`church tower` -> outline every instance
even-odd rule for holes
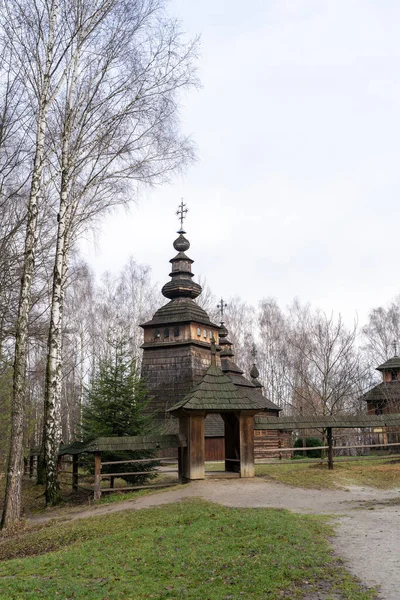
[[[172,244],[177,253],[170,261],[172,266],[170,275],[171,280],[163,286],[162,293],[169,301],[156,312],[151,320],[141,325],[144,331],[142,370],[141,374],[151,394],[148,411],[154,414],[156,420],[173,430],[177,427],[176,421],[171,419],[167,410],[182,399],[202,377],[211,364],[211,344],[213,337],[217,345],[219,340],[219,326],[211,322],[207,314],[194,300],[203,292],[201,286],[192,280],[191,266],[194,262],[186,254],[190,247],[190,243],[184,236],[183,222],[187,209],[182,201],[177,213],[181,222],[178,238]]]

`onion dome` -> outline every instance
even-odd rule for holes
[[[259,380],[258,379],[259,375],[259,371],[255,363],[254,362],[250,372],[250,374],[251,380],[254,386],[258,388],[263,388],[263,386]]]
[[[254,363],[250,372],[250,375],[252,379],[257,379],[259,376],[259,372],[257,367]]]
[[[263,385],[261,383],[258,379],[259,375],[259,371],[256,365],[257,349],[254,343],[253,346],[251,353],[254,359],[253,365],[251,369],[250,374],[251,380],[254,386],[257,388],[263,389]]]
[[[181,233],[178,238],[174,241],[173,245],[175,249],[179,252],[183,252],[187,251],[190,247],[190,243]]]
[[[171,281],[165,284],[162,289],[162,293],[165,297],[170,299],[185,298],[195,299],[201,294],[202,290],[201,286],[192,280],[193,274],[191,271],[191,266],[194,262],[184,252],[190,248],[190,242],[183,236],[184,231],[181,229],[178,233],[181,235],[174,241],[173,245],[178,254],[170,260],[172,267],[170,275]]]
[[[227,339],[228,331],[222,321],[219,330],[219,345],[221,348],[221,352],[220,354],[221,358],[229,358],[234,356],[233,350],[232,348],[233,344]]]
[[[163,306],[154,314],[152,319],[142,324],[142,328],[158,327],[165,325],[170,325],[175,323],[194,322],[205,325],[209,327],[217,328],[217,325],[211,322],[209,317],[205,310],[198,305],[194,300],[201,294],[202,290],[200,285],[192,281],[193,275],[191,271],[191,266],[194,262],[185,253],[190,247],[190,243],[185,236],[185,231],[183,228],[183,220],[188,210],[182,200],[177,213],[181,222],[181,226],[178,232],[178,237],[173,244],[174,248],[177,252],[176,256],[170,260],[172,267],[170,275],[171,280],[162,287],[162,294],[171,301]]]

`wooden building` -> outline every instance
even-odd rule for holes
[[[152,396],[147,409],[162,426],[164,433],[176,433],[178,429],[178,420],[172,416],[177,412],[170,411],[171,407],[177,406],[200,382],[212,363],[211,345],[214,339],[216,344],[215,365],[240,393],[254,412],[256,406],[256,414],[266,414],[278,417],[280,408],[264,397],[255,364],[252,371],[251,380],[244,377],[243,372],[234,361],[233,349],[223,322],[219,325],[212,322],[206,312],[194,301],[202,292],[201,286],[193,281],[193,274],[191,270],[193,262],[186,254],[190,247],[190,242],[184,236],[185,232],[182,227],[182,219],[178,237],[173,244],[177,253],[170,261],[172,268],[170,274],[171,280],[163,286],[162,293],[169,301],[156,312],[151,320],[141,325],[144,330],[142,375]],[[226,419],[215,409],[205,411],[204,433],[205,437],[205,460],[224,460],[226,456]],[[259,453],[264,441],[270,446],[272,439],[276,439],[276,432],[271,432],[271,440],[267,439],[269,432],[263,432],[264,440],[258,440],[257,447]],[[180,206],[180,213],[183,217],[184,205]]]
[[[187,438],[187,446],[183,448],[180,457],[182,480],[205,479],[205,462],[206,458],[205,445],[206,436],[205,427],[206,418],[217,415],[222,419],[224,427],[224,456],[226,472],[235,473],[241,477],[254,477],[255,472],[254,461],[254,416],[259,413],[260,407],[256,399],[251,399],[241,387],[233,384],[231,380],[216,364],[216,347],[213,339],[211,346],[211,364],[196,386],[179,402],[168,410],[179,419],[179,431]]]
[[[394,413],[400,413],[400,357],[396,354],[376,369],[382,373],[382,382],[373,387],[360,398],[367,403],[367,411],[369,415],[382,415]],[[394,427],[375,427],[372,431],[378,435],[379,443],[385,444],[398,442],[400,438],[399,428]]]

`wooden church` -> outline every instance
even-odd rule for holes
[[[379,366],[375,369],[382,373],[382,382],[373,387],[361,396],[361,400],[366,401],[368,414],[375,415],[395,413],[400,413],[400,358],[397,354],[397,344],[394,342],[394,349],[395,355]],[[374,433],[378,434],[378,443],[386,444],[389,443],[397,443],[400,438],[399,428],[394,427],[390,428],[386,427],[374,428]]]
[[[251,415],[252,430],[250,435],[254,438],[254,417],[258,415],[279,416],[280,408],[263,395],[258,372],[255,364],[248,380],[234,360],[233,348],[223,321],[219,324],[212,322],[206,312],[194,301],[202,292],[201,286],[193,281],[192,265],[194,261],[185,254],[191,248],[183,229],[183,220],[187,210],[182,202],[177,213],[181,221],[178,238],[173,243],[176,254],[171,260],[170,281],[163,286],[162,293],[169,301],[156,312],[151,320],[141,325],[144,331],[142,373],[151,397],[148,408],[165,433],[176,433],[179,427],[176,416],[193,415],[195,410],[203,416],[197,421],[191,417],[185,426],[198,427],[197,435],[203,438],[205,460],[228,460],[227,453],[233,457],[240,451],[239,445],[244,439],[250,422],[245,415]],[[276,432],[262,431],[255,444],[256,457],[261,456],[265,447],[278,446]],[[180,417],[181,429],[186,421]],[[231,435],[237,428],[237,435]]]

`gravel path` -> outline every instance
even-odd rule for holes
[[[251,480],[237,479],[228,480],[218,479],[194,482],[187,486],[181,486],[167,491],[133,500],[107,505],[100,505],[71,515],[71,519],[75,519],[107,514],[123,510],[136,510],[177,501],[190,497],[199,497],[231,507],[259,507],[283,508],[302,513],[335,515],[336,530],[337,534],[331,541],[337,554],[345,559],[349,570],[368,586],[380,586],[379,598],[383,600],[400,600],[400,489],[387,491],[354,486],[345,491],[319,490],[306,490],[258,479]],[[39,518],[35,521],[45,520]]]

